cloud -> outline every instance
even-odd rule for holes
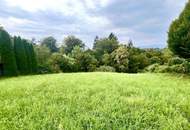
[[[110,32],[114,32],[118,37],[121,42],[125,43],[131,38],[136,44],[134,45],[141,47],[166,47],[167,34],[168,28],[172,20],[178,16],[187,0],[175,0],[175,2],[172,0],[126,0],[15,0],[17,1],[9,0],[0,0],[0,8],[0,18],[0,24],[3,24],[6,29],[13,35],[21,35],[27,38],[35,37],[39,39],[49,35],[53,35],[60,42],[62,41],[63,37],[72,34],[77,36],[86,42],[87,45],[91,47],[95,36],[98,35],[102,37],[108,36]]]
[[[5,21],[5,19],[0,17],[0,22],[3,26],[11,28],[16,28],[14,27],[19,26],[25,24],[35,24],[35,22],[33,21],[31,21],[27,19],[21,19],[14,17],[8,17]]]

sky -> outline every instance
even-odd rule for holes
[[[0,0],[0,25],[4,27],[11,35],[19,35],[25,38],[30,39],[34,38],[37,40],[42,40],[44,37],[51,36],[55,37],[59,43],[63,43],[62,42],[65,37],[69,35],[74,35],[84,41],[84,42],[88,47],[92,47],[95,36],[103,37],[107,37],[111,32],[118,36],[119,41],[124,44],[131,40],[133,41],[135,46],[144,48],[151,47],[158,48],[162,48],[167,46],[167,34],[169,26],[174,19],[178,16],[183,9],[187,0]]]

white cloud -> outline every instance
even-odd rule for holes
[[[60,12],[65,16],[72,16],[78,19],[84,23],[84,25],[90,25],[91,28],[95,27],[97,28],[101,28],[110,24],[111,23],[106,17],[100,16],[92,16],[88,14],[88,9],[92,9],[104,7],[110,4],[113,0],[15,0],[17,1],[9,0],[5,0],[9,6],[18,7],[26,11],[33,12],[31,13],[36,13],[39,11],[49,11]]]
[[[0,16],[0,23],[5,27],[12,28],[16,28],[14,27],[26,24],[35,24],[35,22],[27,19],[22,19],[14,17],[10,17],[6,18],[6,21],[5,18],[1,18]]]
[[[85,13],[83,12],[87,9],[84,7],[95,9],[93,8],[104,7],[110,4],[113,0],[15,0],[5,0],[9,6],[18,7],[19,7],[24,10],[31,12],[43,11],[50,10],[64,13],[66,15],[71,15],[81,13]]]
[[[127,41],[130,39],[135,40],[138,44],[153,44],[151,43],[160,44],[164,44],[165,38],[163,32],[167,30],[169,24],[179,13],[183,7],[186,0],[155,0],[155,2],[160,4],[155,4],[150,0],[85,0],[2,0],[6,2],[6,8],[0,10],[8,10],[13,12],[12,14],[8,13],[8,16],[4,13],[0,18],[0,23],[9,31],[14,34],[22,35],[28,37],[33,37],[40,38],[48,35],[52,35],[59,39],[60,37],[71,34],[78,36],[82,38],[91,44],[95,35],[99,35],[101,37],[107,36],[111,32],[116,33],[121,41]],[[161,7],[159,9],[151,12],[149,10],[149,6]],[[26,19],[16,18],[26,13],[27,11]],[[35,22],[28,20],[27,17],[37,21]],[[150,34],[151,30],[155,29],[155,33]],[[148,7],[143,3],[148,3],[150,2]],[[164,12],[167,15],[161,16]],[[101,9],[107,7],[109,6],[111,7],[105,9]],[[16,13],[17,9],[22,9],[17,12]],[[151,18],[145,16],[149,16],[152,15]],[[117,4],[112,4],[113,1]],[[41,16],[43,12],[45,15]],[[46,16],[52,16],[49,18]],[[160,30],[156,30],[157,27]],[[46,14],[50,13],[50,15]]]
[[[49,10],[53,11],[60,12],[64,13],[64,15],[71,15],[79,13],[84,11],[84,8],[81,2],[77,0],[15,0],[17,1],[9,0],[5,0],[9,6],[18,7],[26,11],[32,12],[45,11]]]

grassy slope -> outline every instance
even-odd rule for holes
[[[123,129],[139,130],[143,129],[178,130],[183,129],[190,130],[190,80],[181,78],[158,74],[137,74],[133,75],[123,74],[101,73],[81,73],[77,74],[57,74],[38,76],[31,76],[6,79],[0,79],[0,129],[8,130],[15,129],[22,130],[42,129],[46,130],[63,129],[95,129],[99,130],[112,129],[116,130]]]

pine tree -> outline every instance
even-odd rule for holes
[[[15,35],[14,40],[14,48],[16,60],[18,70],[20,73],[21,74],[27,74],[27,68],[28,70],[27,65],[27,58],[24,45],[22,42],[21,38],[20,37],[16,37]]]
[[[31,59],[32,63],[31,61],[32,73],[37,73],[37,61],[36,57],[33,46],[31,43],[30,46]]]
[[[32,65],[31,61],[32,63],[31,55],[31,51],[30,46],[27,40],[23,39],[22,42],[24,45],[26,54],[27,68],[27,72],[28,74],[32,73]]]
[[[15,57],[14,51],[13,44],[9,35],[5,30],[1,28],[0,31],[0,47],[1,57],[1,61],[3,65],[3,75],[8,76],[16,76],[17,74],[17,67]]]

